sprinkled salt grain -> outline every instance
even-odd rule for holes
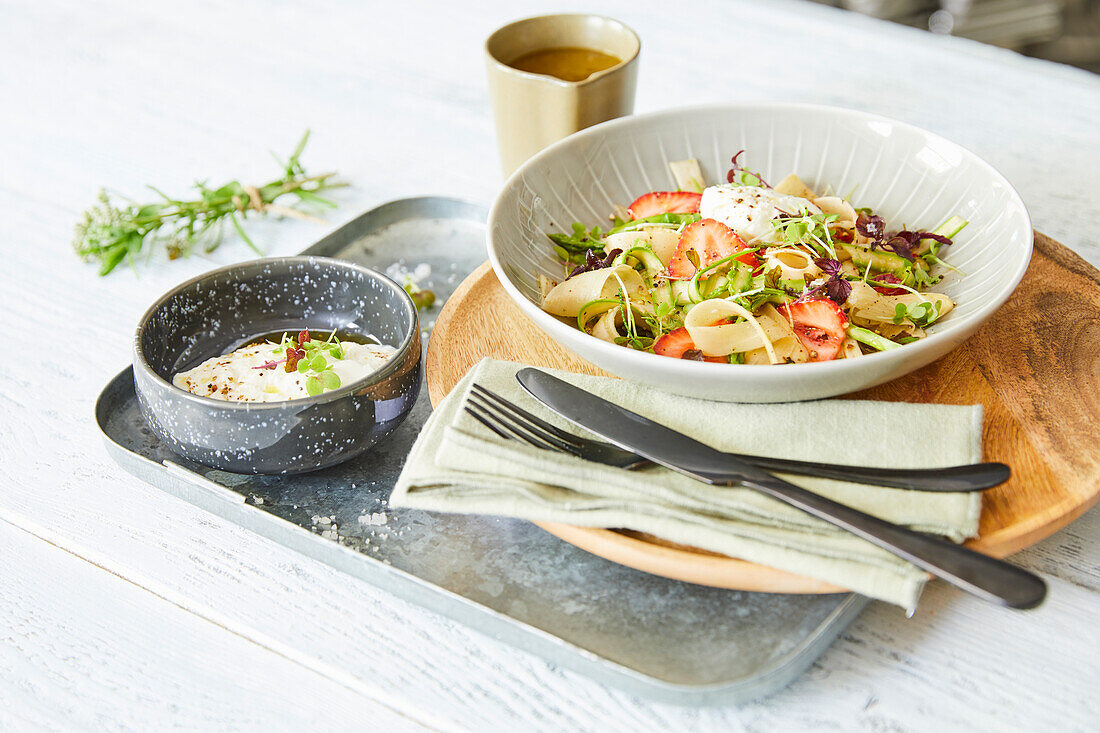
[[[384,525],[388,522],[387,517],[384,513],[373,513],[369,514],[365,513],[358,517],[358,523],[365,526],[371,526]]]
[[[431,277],[432,269],[430,265],[426,263],[421,263],[417,265],[410,271],[406,266],[404,260],[400,260],[386,268],[385,274],[398,282],[410,282],[415,286],[419,287],[423,281]]]

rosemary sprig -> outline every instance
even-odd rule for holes
[[[104,190],[100,192],[97,204],[85,211],[82,220],[77,224],[73,244],[75,250],[85,261],[94,259],[100,262],[99,275],[106,275],[125,259],[134,265],[136,256],[159,240],[164,242],[170,259],[188,256],[200,242],[207,253],[213,251],[221,242],[225,220],[229,221],[243,241],[259,254],[263,254],[245,232],[242,223],[250,212],[281,215],[321,221],[305,212],[277,202],[284,196],[298,197],[291,204],[307,203],[327,207],[336,207],[335,203],[317,194],[348,184],[331,180],[337,173],[309,176],[299,161],[310,135],[308,129],[286,162],[278,161],[283,168],[283,176],[259,187],[244,185],[235,180],[214,189],[202,181],[194,183],[200,197],[189,201],[175,199],[150,186],[164,200],[147,204],[115,204]]]

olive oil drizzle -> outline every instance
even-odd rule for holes
[[[621,63],[621,58],[596,50],[580,47],[553,47],[527,52],[508,64],[521,71],[551,76],[565,81],[576,82],[583,81],[595,73],[609,69]]]

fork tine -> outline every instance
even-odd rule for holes
[[[579,455],[580,451],[578,447],[564,441],[558,440],[554,435],[540,431],[537,426],[528,424],[514,416],[502,411],[499,407],[485,401],[480,395],[471,394],[468,406],[479,409],[483,415],[492,420],[501,428],[536,447],[555,450],[573,455]]]
[[[558,450],[572,452],[579,450],[574,446],[559,440],[553,435],[540,430],[537,426],[527,423],[522,419],[505,411],[498,406],[489,402],[481,395],[474,393],[469,396],[469,403],[481,409],[484,413],[493,418],[507,429],[513,432],[520,430],[541,442],[549,444]]]
[[[488,425],[487,421],[495,423],[496,428],[490,427],[499,435],[502,430],[534,447],[545,450],[564,452],[561,448],[542,440],[536,435],[511,422],[503,420],[501,415],[494,414],[481,405],[468,403],[464,408],[467,412],[484,424]]]
[[[502,421],[479,405],[467,403],[463,408],[466,412],[499,435],[507,440],[517,439],[543,449],[549,449],[549,446],[524,435]]]
[[[486,388],[475,383],[471,386],[471,390],[478,395],[491,400],[520,419],[528,422],[560,440],[580,448],[581,444],[581,439],[553,425]]]
[[[480,414],[469,405],[464,405],[464,411],[504,440],[513,440],[511,436],[499,428],[490,420]]]

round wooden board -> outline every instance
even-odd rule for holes
[[[979,537],[967,544],[987,554],[1003,557],[1047,537],[1086,511],[1100,497],[1100,452],[1096,443],[1100,416],[1100,273],[1064,246],[1036,232],[1035,251],[1025,278],[1008,302],[972,338],[940,360],[908,376],[846,398],[984,405],[983,443],[985,460],[1003,461],[1014,469],[1009,482],[985,492]],[[487,262],[471,274],[444,305],[430,338],[426,363],[429,396],[434,406],[481,358],[490,357],[596,375],[611,376],[557,344],[529,321],[506,295]],[[732,589],[789,593],[826,593],[844,590],[809,578],[624,530],[583,528],[542,522],[541,528],[595,555],[654,574],[700,584]],[[487,314],[494,327],[485,328]]]

